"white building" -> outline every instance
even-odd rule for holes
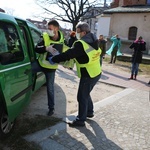
[[[122,52],[125,53],[130,53],[131,51],[129,48],[129,44],[131,44],[138,36],[142,36],[143,38],[146,42],[147,48],[146,52],[143,53],[148,54],[150,54],[150,30],[149,32],[150,26],[150,5],[143,5],[139,6],[134,6],[118,7],[110,9],[104,11],[103,15],[98,16],[98,23],[97,36],[99,36],[101,34],[109,38],[114,35],[117,34],[119,35],[122,41]]]

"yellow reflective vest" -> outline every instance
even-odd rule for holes
[[[89,62],[88,62],[84,64],[77,63],[79,62],[75,59],[76,63],[78,77],[81,78],[81,68],[86,68],[87,71],[90,77],[93,78],[95,77],[101,73],[100,58],[101,51],[100,47],[98,50],[96,50],[88,44],[82,40],[78,40],[77,42],[81,42],[83,46],[84,50],[86,53],[89,59]]]
[[[51,65],[49,62],[49,61],[46,60],[46,57],[48,52],[46,52],[44,53],[39,55],[39,56],[38,60],[40,65],[45,68],[50,69],[57,69],[58,68],[58,64]],[[46,47],[50,45],[51,44],[57,44],[55,43],[60,44],[62,44],[60,43],[64,44],[64,37],[61,31],[59,31],[60,35],[61,36],[59,41],[55,41],[51,40],[48,34],[49,33],[44,32],[43,35],[44,43]]]

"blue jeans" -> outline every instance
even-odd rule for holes
[[[131,74],[133,75],[137,75],[138,73],[139,63],[132,63],[131,70]]]
[[[48,108],[50,109],[54,109],[54,104],[55,106],[54,99],[54,86],[55,74],[55,70],[53,71],[49,70],[51,71],[43,71],[42,67],[41,67],[37,61],[35,62],[34,62],[31,64],[33,73],[42,72],[44,72],[46,79],[47,90],[48,104]]]
[[[90,93],[91,92],[93,88],[96,84],[100,78],[101,76],[101,74],[99,75],[94,78],[86,77],[81,78],[83,77],[81,77],[79,85],[77,97],[78,103],[78,117],[80,121],[85,121],[88,114],[91,115],[89,114],[93,114],[94,110],[93,112],[93,103],[91,98]]]

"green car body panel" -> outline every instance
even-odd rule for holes
[[[16,118],[30,102],[32,94],[38,89],[45,83],[45,78],[44,73],[40,72],[36,75],[32,73],[31,64],[33,62],[37,59],[38,55],[38,54],[35,53],[34,49],[36,44],[40,37],[41,33],[41,31],[33,24],[25,20],[8,15],[4,13],[0,13],[0,29],[1,35],[0,44],[0,105],[4,107],[5,107],[7,113],[10,121],[14,121]],[[9,32],[12,36],[15,32],[16,44],[15,41],[13,46],[7,46],[9,45],[7,42],[6,46],[2,45],[1,43],[6,43],[5,40],[8,42],[10,35],[7,40],[7,35]],[[9,53],[9,48],[13,50]],[[1,36],[3,34],[4,37]]]

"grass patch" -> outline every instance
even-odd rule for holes
[[[126,71],[130,73],[131,71],[131,62],[124,61],[116,60],[116,64],[115,62],[116,66],[120,67],[120,69]],[[150,65],[148,64],[142,64],[142,62],[139,66],[139,74],[142,75],[150,75],[149,71],[150,69]],[[108,63],[110,61],[110,57],[106,56],[108,57],[105,57],[105,59],[103,61]]]
[[[139,69],[139,73],[140,71],[142,75],[143,74],[150,75],[149,69],[150,71],[150,65],[146,64],[148,65],[144,64],[140,64]]]
[[[1,141],[0,142],[0,149],[19,150],[40,150],[40,147],[39,147],[33,143],[30,143],[23,139],[22,137],[28,134],[34,133],[35,132],[49,127],[52,126],[61,121],[61,119],[52,117],[38,115],[33,118],[24,118],[19,117],[16,121],[16,124],[14,129],[11,135],[7,138]]]

